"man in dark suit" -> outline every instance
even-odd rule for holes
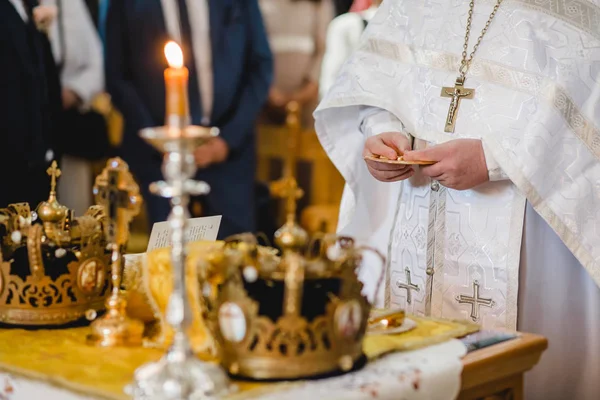
[[[12,203],[27,202],[34,208],[49,195],[50,183],[46,170],[52,157],[51,144],[53,133],[53,122],[60,111],[61,105],[59,80],[46,34],[37,27],[33,15],[33,10],[37,5],[37,1],[27,0],[0,0],[0,186],[0,208]]]
[[[272,58],[259,9],[256,0],[111,0],[109,6],[105,25],[106,67],[107,88],[115,104],[125,116],[125,130],[122,148],[123,156],[138,179],[148,208],[150,223],[166,220],[170,209],[166,201],[148,193],[148,184],[161,179],[161,155],[140,139],[137,133],[141,128],[162,125],[164,121],[165,107],[164,70],[167,66],[163,51],[166,42],[173,39],[182,45],[186,65],[190,71],[189,80],[190,113],[194,124],[220,127],[221,136],[196,150],[196,161],[200,169],[197,178],[210,184],[211,192],[203,201],[203,215],[223,215],[219,238],[241,232],[254,230],[255,120],[267,96],[272,77]]]

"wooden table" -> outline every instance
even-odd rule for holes
[[[538,335],[523,333],[517,338],[469,353],[463,360],[464,367],[462,375],[462,387],[458,400],[477,400],[481,399],[506,400],[520,400],[524,399],[523,390],[523,380],[524,374],[535,366],[539,361],[542,354],[546,349],[548,344],[545,338]]]

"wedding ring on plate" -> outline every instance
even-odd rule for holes
[[[432,165],[436,163],[436,161],[417,160],[411,161],[404,160],[403,156],[399,156],[395,159],[390,159],[386,157],[378,155],[369,155],[364,157],[364,159],[377,162],[390,164],[409,165]]]
[[[380,310],[374,309],[371,313],[371,315],[368,321],[369,326],[375,326],[379,325],[389,327],[389,328],[401,326],[405,319],[405,311],[400,309],[396,310]]]
[[[414,329],[417,325],[415,321],[405,317],[405,313],[404,310],[396,309],[398,310],[373,310],[368,321],[368,327],[367,334],[396,334],[406,332]]]

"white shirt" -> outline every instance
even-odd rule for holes
[[[83,0],[70,0],[62,1],[58,16],[51,25],[49,36],[54,57],[57,63],[62,63],[61,80],[62,86],[72,90],[81,98],[84,108],[88,106],[98,94],[104,90],[104,78],[102,44],[91,17]],[[57,0],[44,0],[42,4],[50,6],[57,6]],[[59,24],[62,24],[65,51],[62,47]]]
[[[351,12],[343,14],[335,18],[329,25],[327,35],[326,49],[323,60],[319,86],[320,96],[324,97],[327,92],[334,84],[338,74],[343,64],[354,52],[358,46],[363,32],[365,28],[364,21],[369,21],[375,14],[378,8],[377,6],[372,6],[368,9],[359,13]]]
[[[15,8],[23,20],[24,22],[28,22],[28,16],[27,14],[23,3],[22,0],[9,0],[9,1]]]
[[[189,14],[192,38],[192,46],[196,68],[200,94],[202,102],[203,124],[206,125],[210,124],[210,118],[212,111],[214,90],[213,85],[212,52],[212,48],[210,38],[210,21],[208,4],[206,0],[186,0]],[[175,0],[161,0],[166,27],[168,32],[176,41],[181,42],[181,36],[179,20],[179,9]]]

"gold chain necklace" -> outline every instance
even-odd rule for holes
[[[466,27],[465,41],[463,46],[462,59],[458,70],[459,74],[454,87],[443,87],[441,93],[441,97],[451,98],[449,110],[445,125],[445,132],[454,133],[459,106],[462,99],[473,99],[475,93],[475,89],[465,88],[464,85],[467,73],[471,65],[474,56],[481,42],[497,12],[503,0],[496,0],[496,3],[479,37],[470,54],[467,53],[475,0],[470,0],[469,9]]]

